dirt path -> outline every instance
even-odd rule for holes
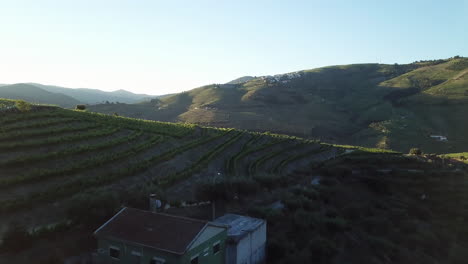
[[[454,80],[458,80],[465,76],[467,73],[468,75],[468,70],[464,70],[466,71],[463,71],[452,78]]]

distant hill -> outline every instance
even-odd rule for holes
[[[58,105],[64,107],[72,107],[82,102],[72,97],[63,94],[51,92],[45,90],[33,85],[27,84],[14,84],[12,85],[6,85],[0,86],[0,98],[15,99],[19,99],[24,100],[35,103],[45,104],[49,104]]]
[[[112,113],[154,120],[188,122],[221,127],[232,127],[260,131],[269,131],[320,139],[345,144],[353,144],[407,151],[412,147],[419,147],[428,152],[460,152],[468,149],[468,140],[465,135],[468,127],[464,113],[468,112],[468,58],[457,57],[450,59],[430,61],[422,61],[404,65],[368,64],[360,64],[333,66],[272,76],[252,77],[243,77],[226,84],[208,85],[168,97],[141,104],[97,105],[90,108],[93,112]],[[430,135],[442,135],[448,138],[447,142],[438,141]]]
[[[56,86],[49,85],[45,85],[34,83],[30,84],[39,87],[50,92],[59,93],[72,97],[84,103],[89,104],[93,104],[107,102],[136,103],[158,97],[159,96],[155,96],[144,94],[136,94],[123,90],[119,90],[111,92],[102,91],[97,89],[77,88],[75,89]]]

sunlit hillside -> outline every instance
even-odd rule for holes
[[[240,78],[232,83],[209,85],[162,99],[140,104],[104,104],[89,107],[93,111],[111,114],[116,113],[126,116],[165,121],[187,122],[220,127],[232,127],[257,131],[269,131],[340,143],[394,149],[405,152],[414,147],[419,147],[429,153],[459,152],[468,148],[468,142],[462,131],[466,130],[463,113],[467,111],[468,59],[458,57],[446,60],[426,61],[403,65],[361,64],[328,67],[272,76]],[[448,141],[442,142],[435,140],[431,135],[447,137]]]

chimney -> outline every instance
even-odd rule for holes
[[[149,199],[149,210],[152,212],[157,212],[161,211],[162,207],[162,203],[161,200],[158,199],[156,194],[150,194]]]

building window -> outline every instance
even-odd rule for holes
[[[213,254],[215,254],[219,252],[220,250],[220,243],[219,241],[214,244],[213,245]]]
[[[110,247],[109,250],[109,256],[115,259],[120,259],[120,249],[115,247]]]
[[[198,255],[194,257],[192,257],[190,264],[199,264],[199,260]]]

